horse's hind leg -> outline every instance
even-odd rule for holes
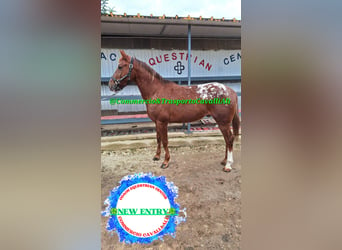
[[[233,148],[234,136],[231,131],[230,128],[229,124],[218,124],[221,131],[225,140],[226,146],[225,153],[225,157],[221,164],[225,166],[223,169],[224,171],[229,172],[232,170],[231,164],[233,164]]]
[[[229,139],[228,135],[228,131],[229,127],[224,125],[219,125],[219,128],[221,132],[222,133],[226,144],[225,157],[222,161],[221,164],[225,166],[227,162],[227,158],[228,144],[228,140],[229,142],[228,137]]]
[[[156,154],[153,158],[154,161],[160,160],[161,150],[161,137],[160,133],[161,133],[160,131],[161,127],[156,121],[156,126],[157,142],[157,149]]]
[[[228,137],[229,135],[228,140],[228,161],[223,170],[227,172],[230,172],[232,168],[231,166],[233,163],[233,150],[234,136],[231,131],[232,130],[228,129]]]

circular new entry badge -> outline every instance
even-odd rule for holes
[[[147,174],[141,173],[124,177],[120,182],[119,186],[114,188],[105,202],[107,206],[101,215],[109,217],[107,225],[107,230],[117,232],[120,242],[131,243],[149,243],[155,240],[160,239],[167,234],[175,237],[176,226],[181,222],[186,220],[186,216],[185,207],[182,211],[179,206],[175,201],[178,195],[178,188],[171,182],[167,182],[164,176],[155,177],[151,173]],[[179,216],[179,212],[184,212],[184,217]]]

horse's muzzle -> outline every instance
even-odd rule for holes
[[[111,86],[110,87],[110,82],[108,85],[110,90],[114,92],[118,92],[118,91],[122,90],[122,89],[119,84],[120,82],[117,80],[115,80],[113,85]]]

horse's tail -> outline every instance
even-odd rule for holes
[[[234,136],[238,136],[239,133],[240,123],[239,115],[238,102],[236,102],[236,111],[235,113],[232,121],[233,131]]]

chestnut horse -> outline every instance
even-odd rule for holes
[[[156,126],[157,140],[157,150],[153,160],[160,160],[162,142],[165,152],[165,159],[160,168],[166,168],[169,166],[170,156],[168,148],[168,123],[182,123],[196,121],[209,114],[214,118],[222,133],[226,144],[225,157],[221,164],[225,166],[223,170],[228,172],[232,169],[231,165],[233,162],[233,146],[234,136],[238,135],[240,123],[237,104],[237,95],[231,88],[219,83],[210,83],[187,87],[179,85],[164,79],[155,71],[145,63],[127,55],[124,51],[120,50],[121,56],[118,63],[118,67],[108,84],[111,91],[117,92],[123,89],[130,80],[136,83],[144,100],[153,99],[158,99],[186,100],[190,99],[195,100],[199,99],[204,100],[209,100],[215,98],[225,99],[230,98],[230,104],[177,104],[146,104],[147,108],[147,113],[150,119],[155,122]],[[229,127],[232,122],[234,135],[233,135]]]

